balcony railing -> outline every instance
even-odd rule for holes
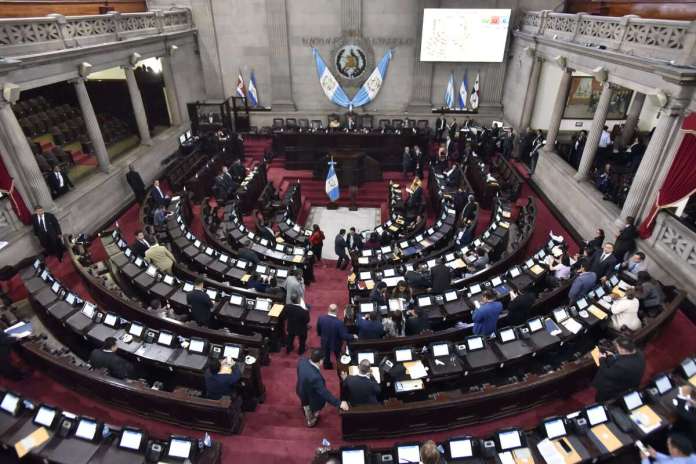
[[[522,15],[520,27],[523,32],[540,35],[558,40],[591,46],[601,46],[613,51],[625,54],[656,59],[683,66],[696,65],[696,21],[683,21],[643,19],[636,16],[614,17],[591,16],[586,14],[570,14],[556,13],[546,10],[535,12],[527,12]]]
[[[190,10],[182,8],[169,11],[154,11],[142,13],[111,13],[103,15],[75,16],[50,15],[46,17],[0,19],[0,56],[15,56],[67,49],[102,43],[115,42],[131,38],[194,29]]]

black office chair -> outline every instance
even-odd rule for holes
[[[368,129],[372,129],[373,127],[373,116],[371,115],[362,115],[359,120],[360,128]]]
[[[393,119],[392,122],[392,127],[397,130],[403,128],[404,124],[403,120],[399,119]]]
[[[284,126],[284,120],[281,118],[273,118],[272,127],[273,130],[278,130],[283,128]]]
[[[302,130],[310,129],[309,128],[309,120],[305,118],[300,118],[302,119],[298,119],[298,127]]]
[[[379,122],[379,128],[384,130],[390,127],[390,121],[387,119],[380,119]]]
[[[316,130],[320,129],[323,127],[322,122],[321,120],[311,120],[311,121],[310,125],[311,129]]]
[[[296,129],[297,127],[297,119],[295,118],[286,118],[285,123],[285,127],[289,129]]]

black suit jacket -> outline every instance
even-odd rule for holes
[[[431,269],[431,273],[432,285],[431,283],[432,292],[436,294],[441,294],[451,286],[451,270],[446,265],[442,264],[438,264]]]
[[[62,234],[60,225],[56,217],[52,213],[44,212],[44,218],[45,228],[40,225],[37,213],[32,215],[32,224],[34,233],[38,238],[41,244],[45,247],[50,244],[57,242],[60,242],[60,237]]]
[[[151,197],[153,202],[155,206],[159,205],[166,206],[167,204],[167,199],[163,191],[160,194],[160,192],[157,188],[153,187],[151,193]],[[161,191],[161,186],[160,189]]]
[[[335,254],[340,257],[346,254],[346,242],[345,238],[341,235],[337,235],[335,239]]]
[[[132,251],[136,256],[143,257],[145,256],[145,252],[149,249],[149,246],[142,242],[136,239],[132,244],[130,247]]]
[[[513,300],[509,304],[507,308],[508,312],[508,325],[520,325],[526,322],[529,318],[530,309],[536,300],[536,294],[530,291],[519,295]]]
[[[212,319],[212,315],[211,311],[213,307],[210,297],[203,291],[195,289],[187,294],[187,304],[190,306],[191,316],[198,324],[205,326],[209,326]]]
[[[134,366],[114,352],[105,351],[101,349],[94,349],[90,355],[89,362],[92,367],[96,369],[106,368],[108,371],[110,376],[120,379],[128,378],[132,377],[134,373]]]
[[[637,352],[630,355],[611,356],[600,359],[600,365],[594,378],[592,384],[597,391],[596,396],[596,402],[604,402],[616,398],[627,390],[638,388],[645,368],[645,359],[642,352]]]
[[[599,249],[593,254],[591,262],[590,271],[595,273],[598,279],[602,277],[606,277],[613,273],[615,267],[618,263],[618,259],[612,254],[610,255],[602,261],[603,250]]]
[[[289,334],[300,335],[307,335],[307,325],[310,319],[308,311],[298,305],[292,304],[286,304],[283,312],[287,322],[287,331]]]
[[[258,255],[252,250],[248,248],[243,247],[238,250],[238,256],[239,258],[253,263],[254,264],[258,264],[260,260],[259,259]]]
[[[358,233],[357,232],[354,234],[349,234],[348,236],[347,245],[350,250],[357,250],[359,251],[363,249],[363,243],[362,236]]]
[[[378,397],[381,390],[379,384],[371,377],[366,377],[358,375],[350,375],[343,381],[342,390],[344,397],[343,399],[349,403],[352,406],[368,404],[379,404]]]
[[[66,173],[62,172],[60,173],[63,179],[63,186],[61,187],[58,179],[55,172],[51,172],[47,179],[52,193],[59,193],[63,190],[72,185]]]
[[[129,171],[126,175],[126,179],[131,188],[136,196],[141,195],[139,194],[144,194],[145,190],[145,185],[139,173],[134,171]]]
[[[407,318],[405,326],[405,332],[407,336],[413,335],[417,335],[425,331],[430,329],[430,324],[427,316],[423,315],[422,317],[411,317]]]

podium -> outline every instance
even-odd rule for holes
[[[382,179],[382,170],[379,162],[371,157],[366,155],[363,151],[350,149],[335,149],[318,161],[314,168],[313,173],[315,179],[326,179],[329,167],[328,163],[332,158],[336,164],[335,169],[339,184],[343,187],[358,186],[365,182],[372,181],[377,181]]]

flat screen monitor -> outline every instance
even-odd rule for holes
[[[360,303],[360,312],[363,313],[370,313],[374,311],[374,304],[371,302],[367,303]]]
[[[222,254],[218,256],[218,260],[221,262],[227,264],[229,260],[229,256],[224,254]]]
[[[352,448],[348,449],[341,449],[341,464],[363,464],[367,463],[366,448]]]
[[[586,413],[588,421],[591,427],[602,423],[607,422],[607,418],[606,411],[603,405],[597,405],[586,409]]]
[[[418,299],[418,303],[419,307],[426,307],[431,305],[431,298],[429,297],[419,297]]]
[[[564,320],[568,318],[568,316],[567,311],[563,308],[560,308],[553,310],[553,315],[556,322],[561,322]]]
[[[543,323],[541,319],[542,318],[536,318],[529,320],[527,323],[529,330],[533,333],[538,331],[542,329],[543,327]]]
[[[193,444],[191,440],[186,438],[171,437],[168,448],[167,452],[167,456],[172,458],[181,459],[188,459],[191,454]]]
[[[521,273],[520,269],[516,267],[515,267],[510,270],[510,275],[513,279],[514,278],[520,275]]]
[[[146,274],[150,276],[151,277],[155,277],[157,274],[157,269],[155,266],[151,265],[146,269]]]
[[[276,244],[274,248],[276,250],[274,251],[284,252],[285,250],[285,248],[283,244]]]
[[[457,300],[457,295],[456,291],[447,291],[444,296],[446,302],[451,302]]]
[[[103,323],[106,325],[110,327],[115,327],[117,322],[118,318],[115,314],[111,313],[107,313],[104,318]]]
[[[432,259],[427,261],[427,264],[429,268],[432,268],[436,266],[437,262],[435,259]]]
[[[60,292],[61,288],[61,286],[59,282],[56,281],[52,283],[51,289],[52,291],[57,294]]]
[[[276,273],[276,276],[279,278],[287,278],[288,274],[288,270],[286,269],[278,269]]]
[[[96,307],[92,303],[86,302],[85,302],[82,309],[81,310],[82,314],[83,314],[90,319],[94,317],[96,311]]]
[[[420,445],[416,444],[409,444],[407,445],[398,445],[396,450],[397,458],[397,462],[400,464],[420,463]]]
[[[397,274],[396,273],[395,269],[391,268],[390,269],[386,269],[383,271],[384,275],[384,277],[393,277]]]
[[[173,334],[166,332],[162,331],[161,333],[160,331],[158,338],[157,343],[166,346],[171,346],[173,339]]]
[[[209,256],[213,256],[214,252],[214,249],[210,247],[206,247],[204,251],[205,254]]]
[[[696,375],[696,363],[693,358],[692,360],[691,358],[682,362],[681,365],[682,369],[684,373],[687,378],[691,378],[692,376]]]
[[[635,391],[623,396],[623,401],[625,406],[627,410],[631,411],[643,405],[642,399],[639,393]]]
[[[368,280],[372,279],[372,275],[371,272],[367,271],[361,271],[359,274],[360,279],[363,280]]]
[[[174,283],[174,277],[171,275],[165,275],[164,279],[163,277],[163,282],[168,285],[173,285]]]
[[[412,350],[409,348],[405,348],[403,349],[399,349],[395,350],[395,358],[397,362],[405,362],[412,361],[413,357],[412,354]]]
[[[186,140],[186,136],[185,134],[181,134],[179,137],[179,140],[180,144],[184,144]]]
[[[38,409],[33,419],[33,423],[49,428],[51,428],[53,425],[57,416],[58,412],[55,408],[44,405],[41,405]]]
[[[138,338],[141,337],[144,329],[144,326],[138,323],[134,322],[132,322],[128,330],[128,333],[134,337]]]
[[[128,428],[124,428],[121,433],[121,436],[117,447],[121,448],[136,451],[140,450],[143,444],[143,440],[144,436],[142,431],[135,429]]]
[[[599,298],[603,297],[606,293],[605,289],[601,286],[596,289],[595,290],[595,294],[597,298]]]
[[[70,293],[68,293],[65,297],[65,301],[70,305],[75,305],[76,301],[76,297],[74,294]]]
[[[476,284],[469,287],[469,291],[471,295],[477,294],[481,292],[481,286],[478,284]]]
[[[362,362],[362,360],[368,360],[371,365],[375,365],[375,356],[373,352],[360,352],[358,353],[357,354],[357,359],[358,363]]]
[[[415,237],[415,241],[417,241],[418,242],[423,240],[424,238],[425,237],[421,234],[420,234]]]
[[[196,239],[193,244],[195,246],[193,247],[199,248],[201,247],[201,243],[200,240]]]
[[[49,270],[45,270],[40,274],[40,278],[45,281],[48,281],[50,275],[48,271]]]
[[[454,460],[468,458],[473,457],[473,448],[471,439],[453,439],[448,441],[448,446],[450,454],[450,458]]]
[[[384,246],[380,249],[383,254],[385,254],[390,253],[392,250],[390,246]]]
[[[520,434],[518,430],[510,430],[512,431],[499,432],[497,434],[500,447],[502,451],[518,448],[522,446]]]
[[[240,269],[246,269],[248,264],[246,261],[241,260],[237,260],[237,261],[235,264],[236,267]]]
[[[567,433],[565,427],[564,422],[562,418],[558,418],[556,419],[552,419],[544,422],[544,426],[546,433],[548,439],[553,439],[564,436]]]
[[[192,291],[194,288],[193,284],[186,282],[188,283],[185,283],[182,290],[187,293]]]
[[[528,268],[530,268],[534,266],[535,264],[534,260],[530,258],[525,262],[525,266]]]
[[[440,357],[449,356],[449,347],[447,343],[440,343],[438,344],[433,344],[432,347],[432,352],[434,357]]]
[[[227,358],[238,359],[239,359],[241,348],[240,346],[231,344],[226,344],[223,351],[223,357]]]
[[[265,311],[269,311],[271,306],[271,302],[270,300],[262,299],[257,299],[255,302],[255,308],[256,310]]]
[[[362,251],[362,256],[367,257],[372,257],[374,253],[373,254],[373,250],[369,249],[367,249]]]
[[[661,395],[667,392],[672,389],[672,383],[670,379],[667,375],[665,375],[658,377],[655,381],[655,385],[658,391]]]
[[[190,352],[202,354],[205,348],[205,341],[200,339],[192,338],[190,341],[189,346],[188,348]]]
[[[15,415],[18,409],[20,402],[20,397],[10,392],[6,392],[0,404],[0,409],[12,415]]]
[[[266,246],[270,243],[269,242],[267,239],[262,239],[261,238],[260,243],[262,246]]]
[[[502,280],[500,277],[496,277],[491,280],[491,283],[494,288],[495,287],[502,285]]]
[[[237,306],[242,306],[243,304],[243,297],[240,295],[231,295],[230,298],[230,304]]]
[[[468,351],[474,351],[479,350],[484,348],[484,341],[483,337],[479,336],[474,336],[467,338],[466,342],[467,346]]]
[[[206,293],[211,300],[215,300],[217,296],[217,291],[209,289],[208,290],[207,288]]]
[[[38,270],[41,264],[41,261],[38,257],[33,263],[33,265],[32,265],[35,270]],[[118,234],[117,231],[114,231],[115,236],[113,238],[115,239]]]
[[[138,267],[142,267],[144,263],[144,260],[143,262],[142,258],[139,257],[134,260],[134,264]]]
[[[124,252],[124,253],[127,257],[131,257],[132,253],[131,249],[130,248],[126,248]]]
[[[75,434],[76,437],[81,439],[90,441],[94,440],[97,432],[97,423],[95,420],[86,418],[81,418],[76,429]]]
[[[267,272],[267,266],[259,265],[257,265],[256,268],[256,272],[263,274]]]
[[[582,310],[586,308],[588,305],[588,303],[586,299],[584,298],[580,298],[576,303],[578,310]]]
[[[507,342],[515,340],[516,338],[515,334],[514,329],[510,328],[506,329],[504,329],[499,332],[500,339],[502,343],[507,343]]]
[[[409,244],[409,242],[405,241],[406,242],[401,242],[399,243],[399,247],[402,249],[408,248]]]

